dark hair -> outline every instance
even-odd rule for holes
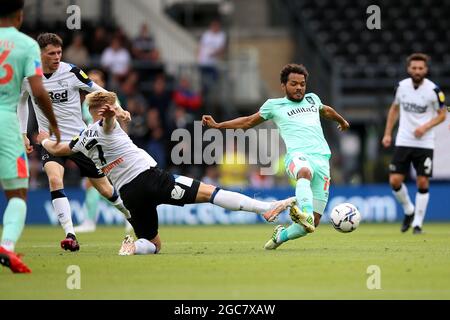
[[[289,74],[293,73],[300,74],[304,75],[305,79],[306,80],[309,74],[306,68],[303,64],[286,64],[282,69],[280,73],[280,80],[282,84],[286,84],[288,80]]]
[[[0,9],[0,18],[8,17],[17,11],[22,10],[24,6],[24,0],[1,0]]]
[[[421,53],[414,53],[410,55],[409,55],[406,60],[407,62],[407,66],[409,66],[412,61],[424,61],[427,66],[429,61],[430,61],[430,57],[428,55]]]
[[[41,49],[43,49],[48,45],[52,45],[62,47],[63,45],[63,40],[57,34],[51,33],[42,33],[38,35],[37,40],[38,43]]]

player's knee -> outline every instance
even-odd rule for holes
[[[417,180],[417,188],[420,190],[428,190],[429,188],[429,181],[427,177],[418,177]]]
[[[310,169],[309,169],[305,167],[301,168],[297,174],[297,179],[301,179],[302,178],[310,180],[312,179],[311,173]]]
[[[49,185],[52,190],[64,189],[63,188],[63,181],[61,177],[57,175],[51,175],[49,176],[48,177]]]
[[[391,184],[392,189],[397,190],[399,190],[400,189],[402,184],[402,180],[399,178],[395,176],[390,176],[389,180],[390,186]]]
[[[203,183],[200,183],[200,188],[199,186],[198,192],[196,198],[196,202],[199,203],[206,202],[210,201],[210,199],[216,188],[215,186]]]

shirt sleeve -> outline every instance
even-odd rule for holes
[[[441,89],[437,86],[433,89],[436,94],[433,99],[433,108],[436,110],[440,109],[445,107],[445,96]]]
[[[85,72],[76,66],[72,66],[72,69],[69,71],[72,72],[75,76],[75,87],[76,87],[83,90],[91,92],[96,90],[92,90],[93,85],[93,81],[89,78]]]
[[[83,139],[85,130],[81,131],[79,135],[73,137],[70,143],[69,144],[70,149],[74,152],[83,152],[84,148],[84,147],[81,142]]]
[[[43,76],[42,66],[41,61],[40,54],[40,50],[38,45],[37,42],[33,41],[31,46],[27,54],[26,64],[24,70],[24,77],[26,78],[38,75],[39,76]]]
[[[260,112],[260,116],[266,120],[272,119],[273,117],[273,111],[272,113],[273,106],[269,99],[261,106],[261,107],[259,111]]]
[[[310,93],[310,95],[315,103],[318,105],[319,109],[319,110],[323,109],[323,105],[324,106],[320,98],[314,93]]]

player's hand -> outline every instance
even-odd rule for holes
[[[34,151],[32,144],[31,146],[30,141],[25,133],[24,132],[23,137],[25,149],[27,154],[29,154]]]
[[[202,118],[202,125],[205,126],[212,128],[218,128],[218,125],[212,116],[208,115],[203,115]]]
[[[39,133],[37,137],[36,136],[36,140],[38,144],[41,144],[44,139],[48,139],[50,136],[50,134],[44,131],[39,131]]]
[[[131,120],[131,116],[129,112],[124,110],[124,111],[119,114],[118,113],[118,118],[119,120],[124,122],[125,123],[129,123]]]
[[[386,148],[390,147],[392,142],[392,137],[389,135],[385,135],[382,140],[382,145]]]
[[[415,137],[417,138],[421,138],[427,131],[426,127],[422,125],[422,126],[417,127],[414,132]]]
[[[349,124],[345,119],[343,122],[338,125],[338,129],[341,131],[345,131],[349,129],[350,125]]]
[[[115,108],[112,106],[108,104],[106,104],[99,110],[98,115],[103,117],[106,118],[111,118],[115,116],[116,116],[117,108]]]

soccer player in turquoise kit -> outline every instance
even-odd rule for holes
[[[286,96],[282,98],[267,100],[257,113],[246,117],[242,117],[220,123],[216,123],[210,115],[204,115],[202,119],[204,125],[214,128],[223,129],[249,129],[267,120],[274,120],[287,147],[287,153],[285,159],[285,165],[288,175],[296,180],[296,192],[297,206],[292,206],[290,212],[291,217],[294,222],[287,228],[281,225],[276,226],[271,239],[265,245],[265,249],[270,250],[276,249],[284,242],[304,236],[314,231],[318,225],[327,203],[329,194],[330,176],[329,160],[331,156],[331,151],[324,137],[320,120],[320,116],[338,122],[338,128],[342,131],[349,129],[349,123],[331,107],[324,105],[316,94],[312,93],[306,94],[306,84],[308,73],[304,65],[288,64],[282,68],[280,75],[281,86]]]
[[[28,185],[28,164],[23,139],[19,129],[17,114],[17,106],[19,101],[21,87],[24,77],[28,79],[35,98],[39,103],[49,123],[49,130],[54,133],[58,144],[60,140],[60,135],[47,91],[43,88],[41,63],[39,46],[33,39],[18,31],[23,21],[24,0],[2,0],[0,6],[0,128],[2,135],[0,142],[0,181],[8,201],[3,217],[3,229],[0,246],[0,264],[9,267],[14,273],[28,273],[32,271],[21,261],[20,256],[13,252],[24,227],[26,214],[26,196]]]

